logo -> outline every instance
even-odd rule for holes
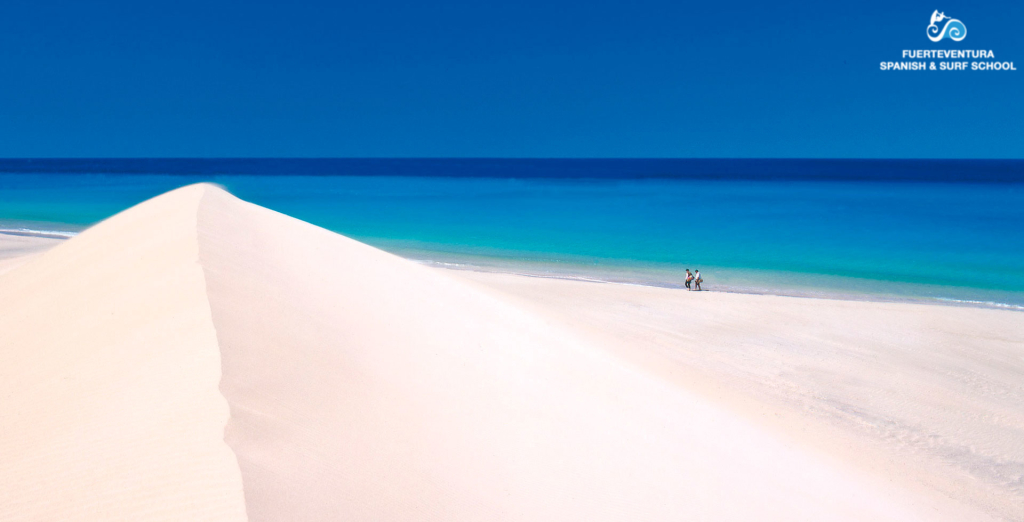
[[[963,23],[959,20],[948,17],[936,10],[932,13],[930,25],[927,28],[927,36],[933,42],[938,42],[944,38],[948,38],[958,42],[962,40],[966,37],[966,28]],[[937,24],[945,20],[946,22],[940,29]]]
[[[903,49],[900,61],[881,61],[878,68],[882,71],[1017,71],[1014,62],[1002,56],[997,59],[992,49],[975,49],[947,48],[945,49]],[[932,13],[926,34],[931,41],[936,43],[948,38],[956,42],[962,41],[966,36],[966,28],[962,21],[947,16],[937,10]]]

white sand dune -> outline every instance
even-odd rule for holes
[[[965,505],[893,483],[851,464],[846,457],[796,442],[606,347],[601,332],[577,329],[544,308],[445,271],[424,267],[295,219],[241,201],[214,186],[194,185],[173,191],[124,212],[0,276],[0,520],[986,520],[987,516]]]
[[[134,207],[0,276],[0,486],[0,520],[245,520],[244,501],[236,457],[223,440],[223,428],[229,417],[228,404],[218,390],[221,374],[220,354],[199,259],[196,210],[205,190],[195,186]]]

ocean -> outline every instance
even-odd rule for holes
[[[886,300],[912,300],[1024,309],[1024,160],[703,160],[297,159],[134,160],[0,160],[0,230],[71,235],[125,208],[176,187],[201,181],[218,183],[239,197],[421,262],[454,268],[505,271],[532,275],[680,287],[684,268],[701,270],[707,290]]]

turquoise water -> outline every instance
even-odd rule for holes
[[[412,258],[457,266],[677,286],[682,268],[701,269],[708,289],[860,297],[938,299],[1018,306],[1024,305],[1024,183],[894,182],[864,180],[622,179],[367,176],[203,175],[131,175],[35,174],[0,174],[0,228],[75,231],[166,190],[198,181],[214,181],[242,198]]]

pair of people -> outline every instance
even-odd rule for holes
[[[701,291],[701,284],[703,280],[698,269],[692,274],[689,269],[686,269],[685,285],[688,290],[694,290]]]

